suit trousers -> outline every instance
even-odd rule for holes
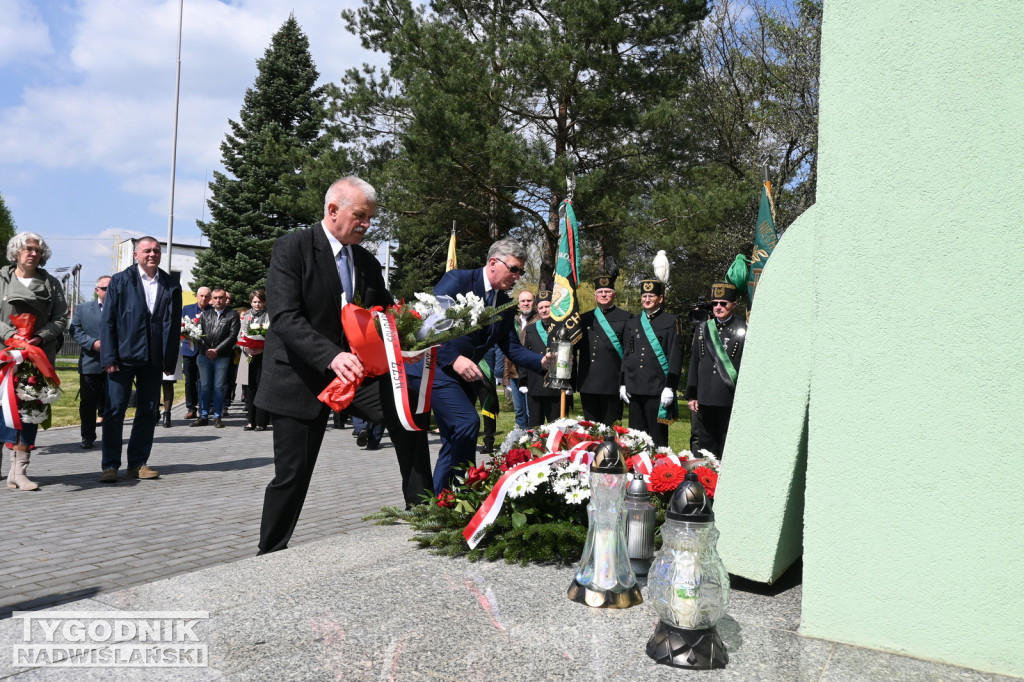
[[[531,394],[526,394],[529,414],[528,423],[531,428],[558,420],[561,415],[561,396],[535,396]],[[574,409],[572,396],[566,396],[566,414],[570,416]]]
[[[699,404],[696,416],[699,423],[698,434],[698,449],[705,449],[713,453],[717,458],[722,459],[723,452],[731,415],[732,406],[716,406]]]
[[[609,426],[621,421],[623,413],[623,403],[617,394],[613,395],[580,393],[582,408],[585,419],[595,422],[605,424]]]
[[[668,425],[659,423],[657,419],[660,406],[660,396],[642,395],[631,395],[629,406],[629,428],[645,432],[650,435],[656,447],[668,447]]]
[[[480,429],[480,418],[475,406],[477,387],[460,379],[455,379],[450,374],[439,371],[433,387],[431,401],[435,420],[441,435],[442,443],[438,455],[433,477],[433,488],[437,493],[445,489],[451,489],[455,474],[455,466],[465,463],[476,464],[476,444]]]
[[[286,548],[298,521],[323,439],[330,410],[325,404],[312,419],[302,419],[277,414],[273,415],[273,432],[275,476],[266,489],[262,515],[259,553],[264,554]],[[401,425],[387,377],[369,377],[358,389],[348,411],[367,420],[384,423],[395,447],[402,478],[403,496],[408,506],[420,503],[424,494],[430,494],[431,477],[429,447],[427,441],[428,414],[417,415],[416,422],[422,431],[406,431]],[[411,377],[409,392],[418,392],[418,381]]]
[[[80,434],[82,439],[92,441],[96,440],[96,425],[97,417],[101,415],[105,407],[106,397],[107,376],[105,372],[97,374],[80,374],[80,402],[79,407],[80,425]]]
[[[102,470],[120,468],[123,442],[123,424],[131,394],[133,380],[136,385],[136,410],[127,449],[127,467],[132,470],[147,463],[150,455],[158,413],[159,400],[163,373],[159,367],[129,367],[121,365],[119,371],[108,374],[107,397],[102,428]]]
[[[182,359],[185,388],[185,403],[187,411],[191,412],[198,410],[199,390],[199,373],[197,363],[197,355],[188,356],[183,354]]]

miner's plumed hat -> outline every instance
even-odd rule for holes
[[[615,289],[615,278],[609,275],[600,275],[594,279],[594,286],[595,290],[605,288]]]
[[[736,287],[732,284],[719,282],[712,285],[712,299],[717,300],[723,300],[733,302],[737,301],[738,295]]]
[[[641,281],[640,286],[640,291],[641,295],[646,294],[652,294],[663,297],[665,289],[664,285],[659,279],[646,279]]]

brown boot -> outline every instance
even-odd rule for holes
[[[30,453],[27,449],[23,450],[17,449],[25,446],[16,446],[12,456],[13,462],[11,471],[8,478],[8,487],[12,489],[16,488],[22,490],[37,490],[39,486],[27,478],[26,473],[30,460]]]

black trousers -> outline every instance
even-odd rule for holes
[[[80,374],[80,394],[79,413],[81,426],[80,433],[83,440],[95,440],[97,436],[96,431],[96,422],[98,417],[102,415],[106,400],[107,388],[107,373],[97,374]]]
[[[582,408],[585,419],[595,422],[611,425],[622,420],[623,404],[618,394],[611,395],[584,393],[580,393]]]
[[[714,406],[699,404],[699,409],[695,414],[699,423],[698,434],[698,448],[708,450],[721,460],[731,416],[731,406]]]
[[[197,356],[183,356],[183,375],[185,382],[185,401],[187,412],[196,411],[198,408],[199,392],[199,376],[197,364]]]
[[[248,383],[244,390],[247,415],[247,423],[255,427],[267,427],[269,419],[269,414],[264,410],[255,406],[254,401],[259,386],[262,370],[263,354],[258,354],[249,358],[248,375]]]
[[[660,405],[660,396],[642,395],[631,395],[629,406],[629,428],[646,432],[650,435],[656,447],[668,447],[668,425],[657,422]]]
[[[528,413],[528,423],[531,428],[558,420],[561,416],[561,395],[542,397],[527,393]],[[573,396],[566,396],[566,415],[570,416],[574,409]]]
[[[275,476],[266,489],[260,531],[259,555],[286,548],[298,521],[322,443],[330,410],[325,404],[312,419],[303,419],[273,414],[273,432]],[[427,438],[429,414],[417,415],[417,424],[422,431],[406,431],[401,425],[387,377],[374,377],[364,380],[347,411],[368,420],[384,423],[394,444],[402,478],[403,495],[407,505],[420,504],[422,494],[431,492],[432,479]],[[417,382],[409,390],[418,391]]]

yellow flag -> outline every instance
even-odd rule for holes
[[[446,272],[457,268],[456,245],[456,238],[454,228],[450,238],[448,249],[446,268]]]

